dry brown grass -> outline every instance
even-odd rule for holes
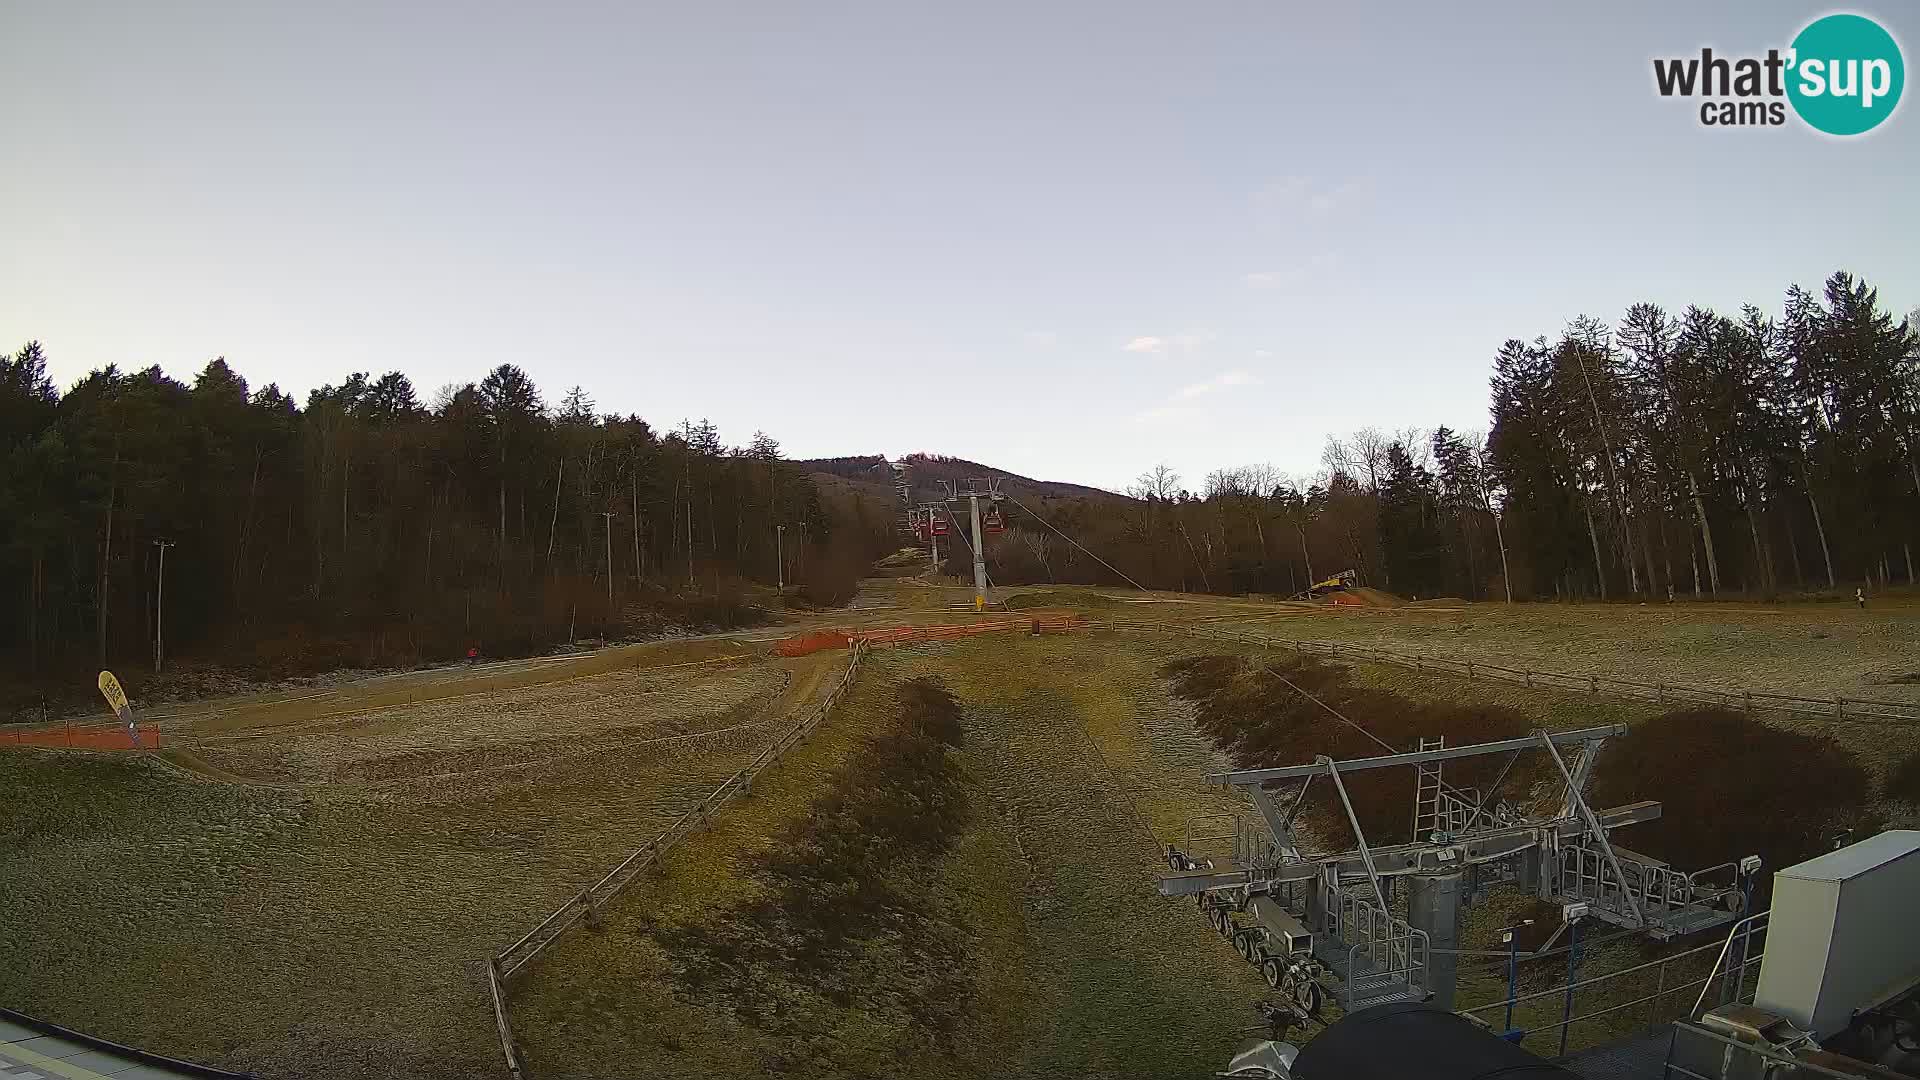
[[[478,963],[731,775],[807,699],[840,657],[824,656],[745,668],[729,665],[600,676],[503,695],[404,705],[338,721],[279,726],[209,751],[220,770],[256,783],[231,784],[183,772],[156,758],[37,752],[0,754],[0,905],[14,921],[0,964],[0,1003],[133,1044],[277,1077],[478,1077],[500,1068]],[[718,736],[677,738],[677,733],[736,728]]]
[[[1842,695],[1920,704],[1920,685],[1889,682],[1887,673],[1909,671],[1920,642],[1920,610],[1882,606],[1863,611],[1831,604],[1762,605],[1510,605],[1482,603],[1456,611],[1404,607],[1390,610],[1285,608],[1231,621],[1255,632],[1289,638],[1336,641],[1405,652],[1580,674],[1596,674],[1734,690],[1745,689],[1812,696]]]
[[[756,784],[755,794],[674,853],[660,879],[635,886],[599,933],[561,942],[514,992],[514,1022],[540,1075],[584,1078],[626,1073],[695,1077],[751,1075],[788,1060],[791,1075],[829,1077],[911,1073],[920,1077],[1206,1075],[1230,1054],[1265,985],[1186,905],[1158,899],[1150,885],[1161,862],[1153,830],[1175,831],[1216,758],[1186,724],[1153,671],[1154,651],[1108,638],[1002,636],[875,650],[853,692],[816,736]],[[736,1001],[680,991],[669,941],[767,893],[754,870],[832,786],[834,776],[886,722],[896,686],[930,673],[959,697],[975,821],[941,862],[913,879],[916,896],[965,938],[961,972],[973,993],[954,1007],[949,1048],[902,1056],[902,1033],[881,1018],[796,996],[782,999],[812,1024],[805,1038],[820,1051],[794,1063],[781,1021],[759,1022]]]
[[[0,910],[25,913],[19,945],[0,955],[0,1002],[157,1049],[283,1076],[490,1076],[500,1067],[476,964],[739,767],[782,717],[817,696],[843,656],[733,661],[747,646],[715,641],[637,647],[564,660],[432,672],[292,695],[256,696],[182,708],[169,722],[196,777],[156,760],[38,752],[0,755]],[[513,988],[515,1019],[540,1076],[752,1075],[783,1056],[778,1034],[677,993],[659,931],[710,922],[716,910],[764,895],[754,862],[794,827],[885,719],[896,684],[936,675],[964,704],[966,767],[979,815],[916,887],[962,925],[975,998],[948,1056],[912,1063],[917,1075],[1200,1075],[1224,1062],[1264,985],[1186,905],[1153,895],[1159,845],[1238,809],[1203,777],[1231,764],[1158,672],[1170,658],[1263,652],[1247,646],[1100,632],[1041,637],[1013,634],[878,650],[835,717],[619,901],[601,932],[571,932]],[[1738,608],[1335,611],[1315,606],[1059,588],[1029,602],[1083,608],[1103,618],[1246,621],[1270,633],[1664,678],[1699,670],[1727,684],[1807,690],[1898,669],[1915,636],[1906,612]],[[1499,705],[1532,728],[1649,719],[1652,705],[1353,664],[1334,679],[1353,702],[1418,703],[1383,738],[1410,741],[1440,716]],[[896,579],[874,585],[895,608],[826,615],[792,627],[960,623],[975,617],[947,606],[970,594]],[[839,1062],[890,1063],[894,1037],[845,1010],[824,1011],[819,1026]],[[1873,730],[1845,737],[1872,775],[1886,775],[1909,749]],[[1509,904],[1500,899],[1470,913],[1467,947],[1480,947]],[[1498,996],[1496,975],[1465,971],[1464,1002]],[[1331,848],[1346,846],[1345,824],[1320,814],[1306,823]],[[1270,752],[1322,746],[1326,732],[1290,731]],[[1587,970],[1628,963],[1637,953],[1600,949]],[[1380,814],[1403,827],[1409,808],[1383,794]],[[1723,858],[1750,846],[1730,826]],[[1244,663],[1234,678],[1263,685]]]

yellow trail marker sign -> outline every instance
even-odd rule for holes
[[[103,696],[116,715],[124,716],[129,706],[128,699],[120,683],[112,673],[102,670],[98,677],[98,686]]]
[[[134,747],[143,748],[135,719],[130,709],[127,697],[120,683],[112,673],[104,670],[99,673],[98,684],[100,691],[119,719],[125,723],[129,740]]]

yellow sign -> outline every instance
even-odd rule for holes
[[[976,594],[976,611],[984,611],[984,596]]]
[[[98,688],[116,715],[124,716],[128,707],[128,699],[120,683],[110,671],[100,671],[98,678]]]

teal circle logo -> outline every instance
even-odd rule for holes
[[[1829,135],[1850,136],[1866,133],[1884,122],[1898,106],[1904,85],[1904,65],[1897,42],[1879,23],[1863,16],[1843,13],[1825,16],[1805,26],[1793,40],[1786,94],[1796,112],[1810,126]]]

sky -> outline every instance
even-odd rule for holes
[[[1086,3],[118,4],[0,0],[0,348],[39,339],[62,386],[107,363],[190,377],[215,356],[297,395],[355,372],[405,371],[425,397],[509,361],[529,371],[553,404],[578,383],[608,412],[637,413],[660,428],[707,416],[734,445],[765,429],[794,457],[925,451],[962,456],[1028,475],[1118,488],[1161,461],[1198,486],[1209,469],[1258,462],[1310,474],[1327,435],[1363,427],[1485,429],[1490,358],[1506,338],[1553,335],[1583,312],[1614,322],[1631,302],[1778,309],[1785,289],[1847,268],[1873,281],[1896,313],[1920,305],[1920,104],[1909,102],[1870,136],[1835,140],[1800,126],[1715,129],[1653,89],[1652,57],[1765,53],[1829,7],[1785,3],[1497,4]],[[1879,19],[1915,58],[1920,6],[1851,9]]]

